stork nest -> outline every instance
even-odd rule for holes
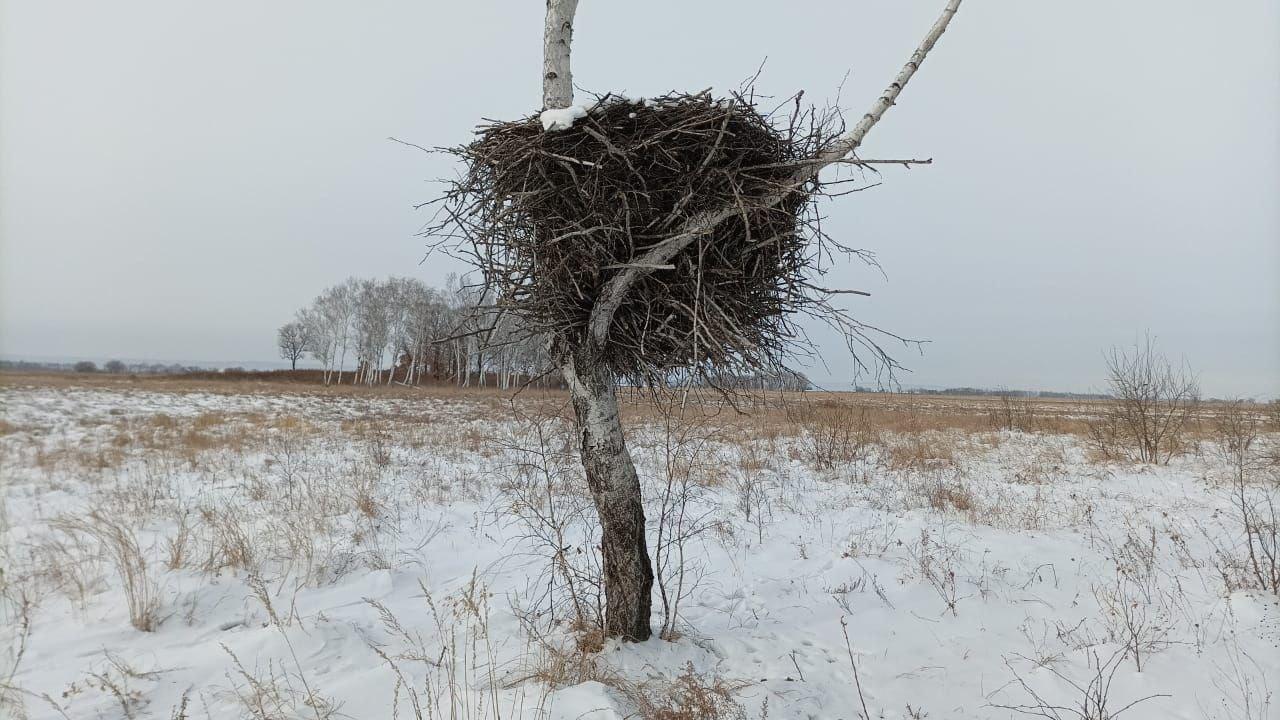
[[[614,314],[607,341],[593,358],[620,377],[650,381],[680,370],[711,372],[773,370],[803,336],[793,318],[798,313],[816,315],[863,339],[862,326],[829,305],[830,292],[812,283],[833,250],[854,252],[825,236],[815,199],[827,192],[816,178],[796,183],[797,170],[832,144],[844,129],[838,114],[801,108],[798,97],[781,110],[762,112],[751,97],[739,94],[719,100],[706,93],[671,95],[639,102],[615,96],[602,96],[568,129],[545,130],[538,115],[480,126],[471,144],[446,150],[460,159],[466,169],[439,201],[442,212],[426,231],[480,269],[489,300],[521,333],[550,335],[555,353],[573,352],[588,342],[588,319],[606,284],[699,215],[729,206],[738,211],[659,266],[645,268]]]

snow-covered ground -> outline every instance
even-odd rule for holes
[[[1095,462],[1077,436],[1002,431],[928,431],[849,437],[832,463],[801,424],[723,414],[670,427],[652,412],[635,414],[630,437],[649,501],[650,541],[667,602],[655,587],[654,640],[639,644],[601,643],[584,624],[598,613],[591,514],[558,400],[531,398],[513,408],[501,399],[457,393],[230,394],[10,386],[2,392],[2,628],[8,650],[0,660],[0,716],[40,718],[700,718],[920,718],[1010,718],[1023,710],[1046,718],[1110,717],[1141,718],[1278,718],[1280,708],[1280,613],[1276,595],[1251,588],[1227,467],[1210,442],[1164,467]],[[1105,701],[1105,711],[1088,714],[1089,695]]]

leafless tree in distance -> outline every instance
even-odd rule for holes
[[[1193,418],[1200,396],[1197,378],[1185,364],[1176,365],[1159,351],[1153,338],[1149,335],[1128,350],[1113,347],[1106,355],[1109,391],[1115,398],[1115,402],[1107,406],[1099,420],[1091,424],[1090,432],[1096,446],[1106,454],[1119,454],[1144,463],[1166,463],[1181,450],[1183,433]]]
[[[293,321],[279,327],[277,339],[280,352],[282,358],[291,361],[291,369],[296,370],[298,360],[311,349],[311,344],[308,326],[300,321]]]

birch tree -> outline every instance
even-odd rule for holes
[[[586,298],[591,304],[589,331],[585,339],[561,344],[556,360],[570,393],[580,436],[580,457],[602,527],[602,545],[606,602],[605,634],[639,642],[649,638],[653,573],[646,543],[646,522],[639,479],[625,440],[616,393],[618,379],[602,358],[610,342],[614,315],[630,298],[631,291],[646,274],[672,267],[671,260],[692,243],[712,232],[719,224],[735,219],[741,211],[737,205],[703,211],[626,263],[594,298]],[[897,76],[848,133],[821,153],[795,169],[792,183],[763,201],[775,206],[816,177],[823,168],[845,160],[860,147],[867,134],[894,103],[948,25],[961,0],[951,0]],[[577,0],[548,0],[546,8],[542,85],[544,111],[566,110],[573,105],[573,86],[570,60]]]

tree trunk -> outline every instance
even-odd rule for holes
[[[638,476],[624,439],[613,376],[584,353],[579,356],[566,358],[561,369],[568,384],[581,437],[580,456],[600,521],[606,604],[605,635],[633,641],[647,640],[650,636],[651,593],[654,578],[647,549],[646,524]]]
[[[580,455],[602,528],[601,542],[604,566],[604,587],[606,599],[605,635],[635,641],[647,640],[651,635],[650,619],[653,576],[645,535],[645,519],[638,476],[625,443],[615,390],[615,378],[597,362],[588,344],[575,351],[565,350],[560,368],[571,395],[581,439]],[[578,0],[548,0],[544,35],[543,93],[544,109],[560,109],[572,105],[573,91],[570,63],[573,26]]]
[[[543,94],[544,109],[558,109],[570,107],[573,99],[573,88],[570,67],[571,45],[574,18],[579,0],[548,0],[544,31]]]

